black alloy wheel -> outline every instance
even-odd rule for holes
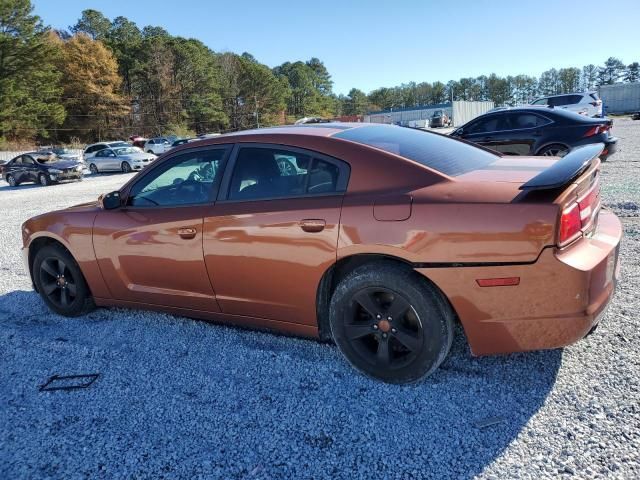
[[[58,314],[71,317],[82,315],[95,308],[95,304],[80,268],[69,252],[60,245],[47,245],[37,251],[31,267],[31,271],[36,289],[49,308]]]
[[[73,303],[77,296],[77,285],[72,273],[67,266],[63,259],[54,257],[46,257],[40,264],[40,268],[39,273],[42,292],[54,305],[61,309],[67,309]]]
[[[447,301],[435,286],[410,268],[386,261],[381,261],[357,267],[339,282],[331,298],[329,320],[333,339],[349,363],[364,374],[387,382],[397,384],[415,382],[429,375],[444,361],[453,340],[453,313]]]

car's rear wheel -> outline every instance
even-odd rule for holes
[[[79,267],[71,255],[63,247],[56,245],[47,245],[40,249],[35,256],[32,268],[32,273],[35,285],[42,298],[49,308],[58,314],[71,317],[82,315],[95,308],[89,289]]]
[[[51,184],[52,183],[50,177],[46,174],[42,173],[38,175],[39,183],[43,186],[47,186]]]
[[[97,167],[94,163],[91,163],[89,169],[92,174],[98,174],[99,172],[98,168]]]
[[[127,162],[122,162],[121,166],[122,172],[126,173],[130,173],[132,170],[132,169],[131,165]]]
[[[453,336],[453,313],[439,291],[408,268],[385,262],[368,264],[355,269],[339,283],[331,299],[330,314],[330,323],[333,339],[349,362],[357,369],[367,375],[391,383],[408,383],[417,381],[429,375],[442,363],[449,351]]]
[[[12,187],[14,187],[18,186],[18,184],[14,176],[10,174],[6,176],[6,180],[8,184]]]
[[[569,149],[562,145],[550,145],[545,147],[539,151],[538,155],[543,156],[551,156],[562,157],[569,153]]]

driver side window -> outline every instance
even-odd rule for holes
[[[185,153],[164,162],[147,175],[143,177],[132,187],[127,203],[132,206],[173,206],[203,204],[211,202],[215,199],[222,170],[222,165],[227,149],[223,148],[218,148]]]

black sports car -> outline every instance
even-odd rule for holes
[[[51,183],[70,180],[81,180],[83,177],[83,166],[80,162],[67,160],[59,160],[55,155],[49,154],[42,155],[36,152],[31,152],[19,155],[3,166],[2,175],[9,185],[13,187],[25,182],[34,182],[39,183],[44,186],[50,185]]]
[[[589,118],[570,111],[546,107],[516,107],[490,113],[478,117],[452,132],[451,135],[498,151],[507,155],[530,155],[563,156],[575,147],[595,143],[605,143],[605,148],[600,158],[604,161],[616,151],[617,138],[610,136],[612,121],[605,118]]]

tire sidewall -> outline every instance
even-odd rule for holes
[[[89,170],[90,170],[92,174],[98,174],[99,172],[98,168],[97,167],[93,162],[92,164],[90,164]]]
[[[8,184],[12,187],[16,187],[18,184],[13,175],[9,174],[6,179]]]
[[[37,290],[44,302],[51,310],[60,315],[71,317],[81,315],[86,312],[88,305],[92,302],[90,292],[83,275],[79,267],[71,255],[62,248],[58,246],[45,246],[36,253],[33,263],[32,270],[33,280]],[[58,258],[62,259],[69,270],[76,285],[76,297],[67,309],[60,308],[47,297],[43,291],[41,277],[40,266],[43,261],[50,258]]]
[[[46,174],[42,173],[41,173],[38,178],[38,180],[41,186],[49,186],[51,182],[49,177]]]
[[[395,266],[360,266],[340,282],[332,297],[330,307],[330,325],[333,338],[348,362],[358,370],[366,375],[386,382],[399,384],[416,382],[429,375],[442,363],[450,348],[453,334],[452,317],[445,308],[445,304],[425,281],[421,279],[413,271]],[[419,316],[423,333],[423,347],[414,360],[408,365],[382,372],[377,370],[375,366],[364,361],[344,335],[344,321],[354,296],[358,291],[372,287],[383,287],[402,297],[409,302]]]

